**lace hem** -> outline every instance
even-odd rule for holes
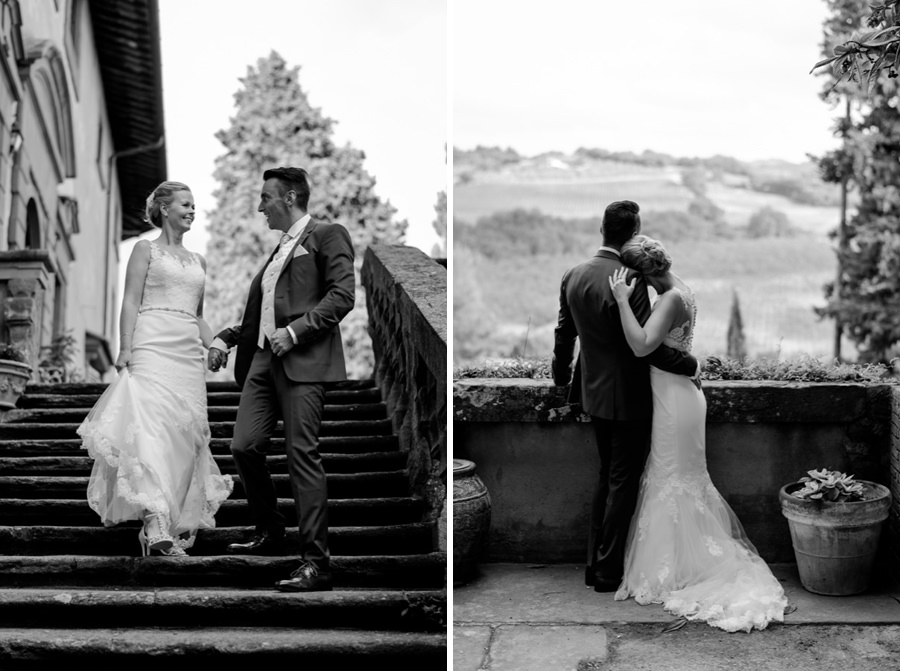
[[[106,465],[107,473],[115,472],[114,498],[119,498],[135,510],[123,517],[108,517],[110,494],[98,489],[88,488],[88,505],[99,515],[105,526],[111,526],[129,519],[142,519],[146,513],[157,515],[161,529],[166,530],[184,550],[192,546],[197,528],[214,528],[215,524],[214,516],[220,506],[232,494],[234,483],[232,476],[213,473],[216,466],[208,450],[194,449],[191,479],[188,492],[202,492],[202,506],[197,527],[189,528],[177,528],[182,511],[173,511],[161,484],[159,476],[140,459],[115,445],[104,432],[101,425],[111,423],[109,419],[98,420],[89,418],[76,431],[82,438],[82,446],[97,463]],[[205,409],[200,417],[197,407],[185,402],[182,406],[192,418],[179,417],[176,423],[178,430],[189,436],[195,429],[208,446],[209,432]],[[127,425],[124,437],[125,444],[132,444],[140,431],[139,423],[133,421]],[[152,488],[135,488],[134,484],[148,478],[152,483]],[[104,415],[111,416],[118,408],[110,407]],[[188,539],[176,540],[185,533],[191,533]]]

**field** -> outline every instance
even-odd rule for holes
[[[797,204],[781,197],[713,181],[706,193],[724,211],[727,224],[744,227],[751,213],[766,205],[786,213],[797,234],[787,238],[717,238],[696,242],[663,240],[675,260],[673,271],[694,288],[698,303],[698,320],[693,349],[698,355],[723,354],[734,292],[738,297],[749,355],[789,358],[803,353],[826,359],[834,355],[834,324],[829,320],[819,320],[812,308],[824,304],[823,285],[835,277],[835,257],[827,232],[836,225],[838,209]],[[693,196],[668,169],[614,164],[576,174],[541,166],[518,166],[478,177],[454,188],[454,222],[474,222],[481,216],[515,208],[534,208],[559,217],[598,217],[609,201],[627,198],[637,201],[645,213],[644,232],[653,236],[652,212],[665,209],[685,211]],[[541,255],[488,261],[475,254],[473,260],[453,270],[470,274],[486,310],[495,322],[487,353],[500,359],[513,354],[542,357],[551,354],[558,306],[559,281],[564,271],[593,254],[594,249],[586,249],[582,255]],[[842,347],[843,357],[852,359],[854,350],[846,341]]]

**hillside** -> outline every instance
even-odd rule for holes
[[[608,202],[627,198],[640,203],[645,233],[662,239],[676,260],[673,270],[695,288],[699,304],[695,351],[700,355],[725,354],[727,328],[734,295],[738,297],[750,356],[788,357],[804,353],[828,359],[833,353],[834,325],[815,316],[814,307],[824,305],[823,286],[834,278],[835,259],[828,233],[838,224],[837,189],[820,181],[814,164],[793,164],[781,161],[742,163],[729,158],[679,159],[651,153],[614,155],[598,150],[582,150],[570,155],[555,153],[525,158],[510,150],[480,148],[470,152],[454,150],[454,343],[454,358],[457,364],[490,357],[550,356],[558,302],[559,279],[566,269],[587,257],[599,242],[599,219]],[[767,208],[785,224],[777,232],[753,231],[751,218]],[[853,353],[851,345],[841,347],[845,357]]]

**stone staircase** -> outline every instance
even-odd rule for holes
[[[360,669],[365,661],[395,669],[446,669],[446,554],[436,551],[434,524],[423,522],[423,501],[410,495],[406,466],[379,391],[372,381],[347,381],[328,390],[320,448],[328,478],[330,538],[335,591],[305,594],[277,592],[272,585],[298,566],[297,556],[261,557],[225,555],[225,545],[250,537],[252,527],[241,483],[217,513],[217,529],[201,531],[189,558],[140,557],[136,523],[106,529],[86,503],[85,492],[92,463],[74,431],[106,386],[101,384],[32,385],[0,424],[0,668],[56,668],[74,661],[106,664],[152,662],[160,668],[194,668],[201,659],[226,669],[264,660],[300,662],[308,669]],[[229,449],[239,395],[233,383],[209,382],[208,399],[213,453],[223,473],[235,473]],[[295,521],[280,426],[269,461],[285,516]],[[296,552],[296,526],[288,536],[288,552]]]

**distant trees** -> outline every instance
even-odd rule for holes
[[[747,356],[747,351],[742,318],[737,291],[733,289],[733,296],[729,319],[727,334],[726,353],[729,358],[740,361],[744,360]]]
[[[431,256],[437,258],[445,258],[447,255],[447,196],[446,191],[438,192],[437,201],[434,208],[436,217],[432,225],[440,241],[433,246]]]
[[[776,209],[769,206],[764,206],[752,214],[748,222],[748,235],[753,238],[768,237],[784,237],[792,233],[792,228],[789,219],[786,214]]]

